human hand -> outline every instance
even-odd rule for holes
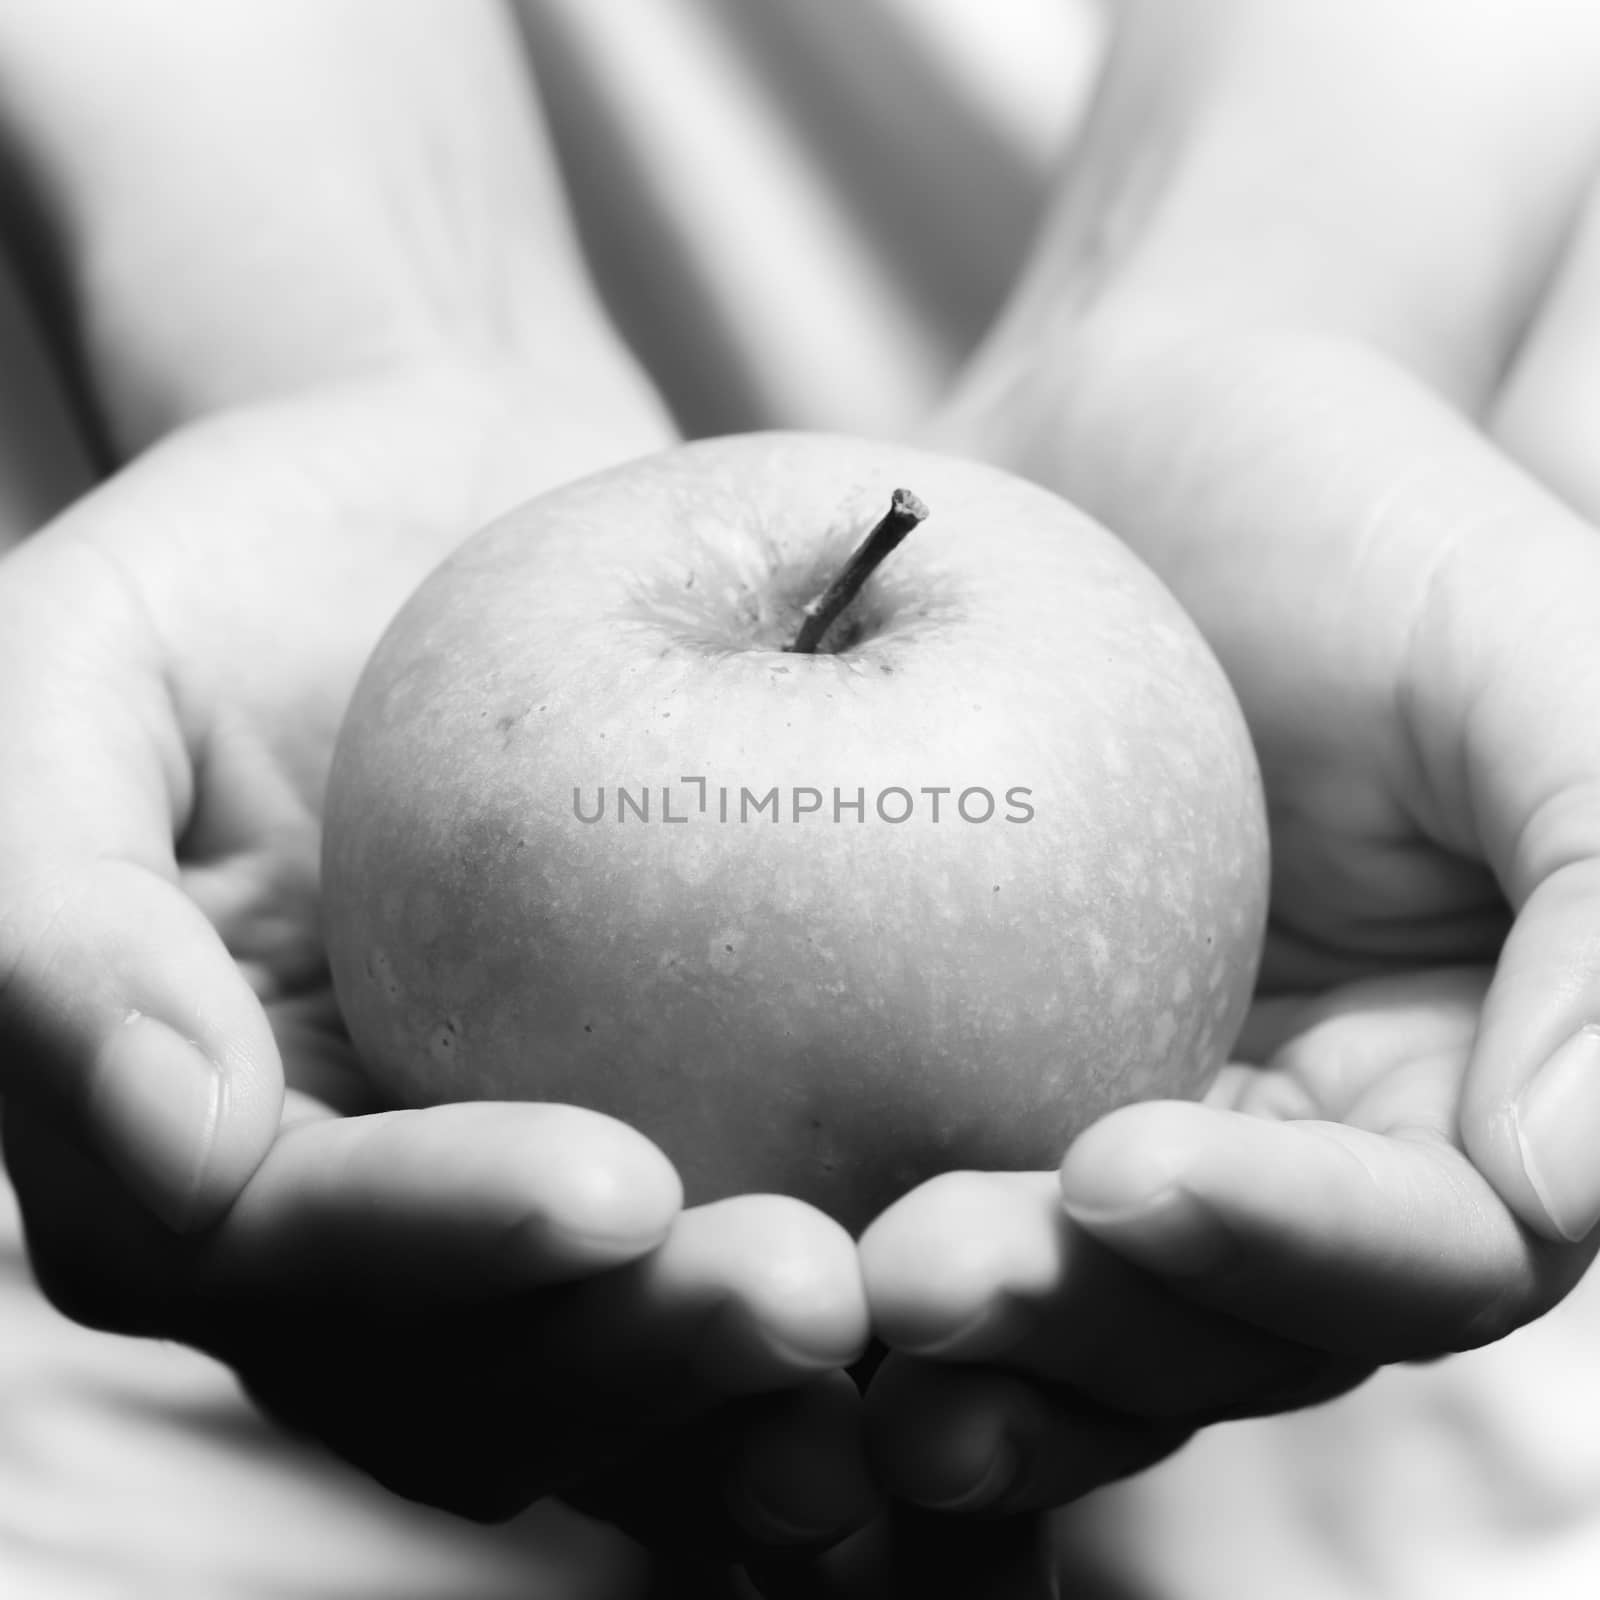
[[[840,1372],[866,1335],[854,1250],[836,1225],[796,1204],[754,1198],[680,1214],[678,1179],[660,1152],[619,1123],[564,1107],[463,1107],[361,1116],[373,1103],[338,1021],[323,963],[316,902],[321,790],[344,702],[377,633],[409,588],[465,532],[525,494],[626,451],[614,438],[547,415],[512,384],[474,372],[431,372],[342,386],[210,419],[174,435],[0,564],[0,730],[31,780],[0,789],[0,875],[12,913],[7,1148],[41,1282],[66,1311],[96,1325],[190,1340],[232,1363],[266,1406],[404,1492],[478,1515],[501,1515],[559,1487],[660,1544],[697,1539],[726,1552],[825,1543],[861,1515],[854,1391]],[[190,1123],[185,1099],[142,1084],[134,1128],[104,1116],[97,1086],[128,1067],[114,1047],[134,1010],[210,1060],[216,1106]],[[189,1231],[180,1235],[128,1200],[129,1185]],[[809,1477],[777,1466],[795,1452],[818,1467]]]
[[[889,1210],[862,1238],[862,1261],[879,1333],[896,1349],[868,1393],[868,1439],[887,1488],[911,1501],[994,1514],[1049,1507],[1157,1461],[1209,1422],[1295,1408],[1337,1395],[1378,1365],[1484,1342],[1562,1296],[1583,1269],[1583,1258],[1524,1229],[1461,1149],[1456,1110],[1488,971],[1460,968],[1354,982],[1310,1000],[1261,1005],[1243,1042],[1257,1063],[1229,1065],[1204,1104],[1135,1105],[1112,1114],[1078,1139],[1058,1174],[953,1174],[934,1181]]]
[[[659,1553],[758,1557],[828,1543],[871,1508],[856,1445],[856,1392],[841,1371],[866,1336],[852,1241],[819,1213],[777,1197],[748,1197],[674,1214],[680,1188],[668,1163],[642,1136],[609,1119],[571,1106],[473,1104],[345,1117],[294,1091],[283,1130],[218,1227],[180,1240],[125,1199],[112,1176],[46,1120],[11,1113],[6,1148],[41,1283],[64,1311],[96,1327],[186,1341],[224,1360],[272,1417],[326,1445],[398,1493],[479,1520],[499,1520],[554,1492],[626,1528]]]
[[[959,1179],[909,1197],[862,1244],[874,1316],[907,1346],[979,1367],[887,1365],[868,1415],[890,1487],[924,1500],[970,1485],[983,1452],[1009,1430],[1070,1495],[1154,1459],[1211,1416],[1304,1403],[1380,1361],[1456,1350],[1509,1332],[1559,1299],[1590,1261],[1600,1201],[1600,1077],[1593,1072],[1600,975],[1591,929],[1600,901],[1600,764],[1590,732],[1600,670],[1590,619],[1600,595],[1600,540],[1576,512],[1600,512],[1588,428],[1600,303],[1591,138],[1600,49],[1592,19],[1439,8],[1247,4],[1186,11],[1133,7],[1085,151],[1019,299],[936,430],[937,441],[1033,475],[1096,513],[1150,560],[1199,621],[1238,688],[1262,761],[1272,823],[1275,893],[1261,992],[1304,1036],[1257,1077],[1229,1076],[1210,1107],[1129,1107],[1085,1135],[1053,1178]],[[933,1241],[948,1252],[955,1194],[996,1217],[967,1291],[932,1273]],[[1050,1301],[1049,1282],[1078,1319],[1007,1331],[1016,1293]],[[1430,973],[1494,962],[1482,999]],[[1447,161],[1433,139],[1441,126],[1486,157]],[[1229,23],[1186,58],[1176,33]],[[1243,1251],[1203,1272],[1206,1239]],[[1048,1387],[1032,1395],[1015,1375],[1031,1362]],[[1163,1328],[1183,1328],[1199,1355],[1166,1344]]]
[[[1582,420],[1589,414],[1575,350],[1594,346],[1600,283],[1591,161],[1554,137],[1595,125],[1588,85],[1600,70],[1600,29],[1580,21],[1529,46],[1505,126],[1462,125],[1506,151],[1508,184],[1529,207],[1524,227],[1486,233],[1472,267],[1455,269],[1461,309],[1442,325],[1426,315],[1450,282],[1450,259],[1368,261],[1331,251],[1315,258],[1279,168],[1332,129],[1318,126],[1325,86],[1297,124],[1244,68],[1227,84],[1226,120],[1248,123],[1264,181],[1280,179],[1281,217],[1189,215],[1196,198],[1220,194],[1240,154],[1208,149],[1206,113],[1189,132],[1199,153],[1149,204],[1155,241],[1116,260],[1092,309],[1056,310],[1050,335],[1022,349],[1002,339],[944,421],[946,430],[1069,493],[1113,526],[1158,569],[1200,622],[1238,690],[1260,755],[1271,815],[1275,888],[1262,991],[1313,993],[1356,975],[1497,960],[1463,1093],[1463,1137],[1469,1151],[1523,1221],[1549,1238],[1582,1238],[1600,1214],[1600,1169],[1584,1162],[1585,1126],[1517,1100],[1546,1060],[1582,1106],[1583,1024],[1600,1014],[1600,966],[1587,935],[1600,880],[1593,800],[1600,773],[1587,732],[1600,666],[1586,621],[1600,586],[1600,542],[1578,512],[1600,507]],[[1311,1],[1280,12],[1242,7],[1266,36],[1292,12],[1300,31],[1250,65],[1321,83],[1333,45],[1352,46],[1363,23]],[[1453,40],[1445,12],[1422,43],[1456,101],[1494,64],[1507,18],[1477,19]],[[1395,223],[1394,175],[1363,148],[1347,155],[1330,197],[1351,230]],[[1456,184],[1433,191],[1440,228],[1488,227]],[[1249,248],[1254,230],[1281,226],[1306,247],[1288,260]],[[1196,270],[1205,250],[1237,252],[1223,286]],[[1360,302],[1361,324],[1343,327],[1335,310]],[[1519,456],[1565,496],[1565,504],[1516,464]]]
[[[216,1219],[277,1134],[283,1070],[262,1003],[295,1000],[301,1018],[325,1023],[331,1015],[315,918],[320,798],[334,736],[357,671],[393,608],[476,520],[557,476],[553,462],[605,459],[601,442],[545,429],[546,455],[515,441],[516,392],[462,370],[359,383],[208,420],[180,433],[87,497],[9,557],[0,571],[0,721],[13,779],[0,788],[0,960],[5,1092],[45,1107],[94,1144],[149,1206],[179,1230]]]
[[[657,1150],[620,1125],[547,1107],[454,1108],[377,1118],[331,1002],[316,923],[319,817],[330,746],[357,671],[395,606],[449,547],[492,515],[552,484],[668,442],[673,428],[589,283],[511,15],[497,2],[330,0],[310,7],[142,5],[137,16],[86,0],[0,18],[1,135],[36,204],[12,226],[28,242],[105,456],[135,462],[0,566],[0,1081],[8,1094],[9,1144],[39,1273],[60,1304],[101,1325],[190,1338],[236,1363],[265,1404],[408,1492],[488,1514],[559,1483],[656,1543],[815,1545],[851,1516],[854,1392],[829,1367],[859,1343],[862,1312],[855,1256],[820,1215],[757,1200],[680,1215],[676,1178]],[[790,1442],[818,1467],[811,1479],[773,1471]],[[761,1486],[795,1535],[749,1509]]]

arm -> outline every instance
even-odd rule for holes
[[[1451,6],[1446,1],[1206,0],[1121,0],[1114,43],[1085,133],[1063,169],[1036,246],[1003,316],[965,376],[952,408],[958,417],[990,403],[1001,378],[1052,371],[1059,401],[1064,357],[1143,319],[1158,331],[1204,337],[1289,335],[1351,341],[1390,359],[1466,410],[1482,408],[1548,279],[1590,178],[1597,124],[1590,91],[1600,51],[1600,27],[1592,16],[1563,4]]]
[[[655,446],[671,432],[646,379],[610,329],[586,276],[512,25],[498,4],[295,0],[270,7],[232,0],[200,8],[170,0],[130,8],[105,0],[11,6],[0,20],[0,95],[7,137],[37,189],[78,344],[116,446],[125,455],[196,416],[306,385],[408,364],[479,362],[492,371],[519,368],[577,408],[611,416],[623,448]]]

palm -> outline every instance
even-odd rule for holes
[[[1472,450],[1471,434],[1404,375],[1342,341],[1204,339],[1158,351],[1145,371],[1138,337],[1101,371],[1073,344],[994,400],[957,398],[937,437],[1025,474],[1083,505],[1150,559],[1198,622],[1227,670],[1246,712],[1265,780],[1273,851],[1273,906],[1263,981],[1266,991],[1316,990],[1358,975],[1493,958],[1509,923],[1469,779],[1460,725],[1409,693],[1426,629],[1449,633],[1446,565],[1473,538],[1492,545],[1484,489],[1445,463]],[[1443,725],[1450,734],[1442,743],[1419,730]]]
[[[1510,923],[1505,897],[1474,840],[1470,854],[1431,824],[1405,726],[1393,703],[1298,670],[1291,621],[1299,608],[1285,600],[1283,637],[1265,639],[1273,660],[1235,662],[1247,703],[1254,701],[1252,727],[1268,796],[1274,890],[1261,977],[1262,994],[1316,993],[1353,978],[1469,962],[1492,963]],[[1249,690],[1251,678],[1273,683],[1271,706]]]
[[[409,394],[368,385],[209,421],[179,434],[81,505],[46,542],[65,533],[91,550],[105,591],[80,607],[86,622],[99,603],[163,662],[167,696],[151,713],[185,759],[174,787],[183,806],[178,853],[181,886],[212,922],[269,1011],[292,1082],[311,1078],[319,1091],[348,1106],[356,1072],[332,1003],[318,925],[317,901],[322,793],[338,725],[362,662],[407,591],[467,533],[518,496],[544,486],[532,460],[520,485],[478,441],[495,420],[417,404]]]

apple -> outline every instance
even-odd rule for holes
[[[1252,991],[1265,918],[1268,850],[1259,775],[1241,714],[1219,665],[1173,597],[1115,537],[1045,489],[973,462],[860,439],[778,433],[708,439],[633,462],[545,494],[467,541],[406,603],[363,673],[338,742],[325,814],[324,893],[332,977],[355,1043],[378,1081],[405,1102],[536,1098],[591,1106],[635,1124],[672,1157],[693,1202],[751,1190],[792,1193],[856,1228],[917,1182],[946,1169],[1046,1169],[1086,1124],[1124,1101],[1201,1093],[1231,1047]],[[829,622],[818,597],[845,573],[842,616]],[[918,495],[930,514],[868,578],[864,572],[918,521]],[[876,548],[849,559],[876,523]]]

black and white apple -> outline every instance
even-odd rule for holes
[[[787,433],[702,440],[547,493],[466,542],[404,606],[366,669],[342,730],[328,794],[324,872],[328,940],[337,992],[355,1042],[377,1079],[405,1102],[535,1097],[614,1113],[656,1139],[682,1172],[691,1201],[748,1191],[792,1192],[856,1227],[917,1182],[948,1168],[1050,1168],[1084,1125],[1121,1102],[1202,1092],[1233,1042],[1252,990],[1265,916],[1268,850],[1259,776],[1240,711],[1219,666],[1175,600],[1112,535],[1047,491],[979,464],[870,441]],[[918,497],[929,514],[862,583],[861,571],[919,520]],[[881,522],[876,548],[842,584],[852,554]]]

